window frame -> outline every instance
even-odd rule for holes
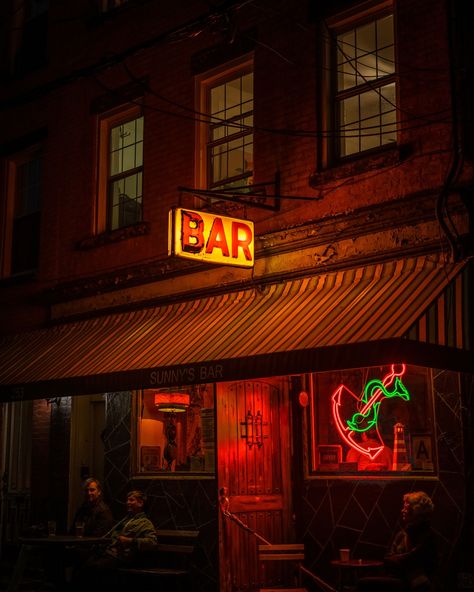
[[[16,211],[19,187],[19,176],[20,168],[29,162],[37,160],[43,161],[43,152],[42,145],[36,144],[21,152],[7,158],[5,162],[5,204],[3,210],[3,228],[2,253],[0,263],[0,277],[17,277],[34,273],[38,270],[40,262],[41,224],[42,196],[43,176],[41,167],[40,169],[39,188],[39,200],[38,209],[30,212],[24,216],[17,216]],[[38,215],[38,237],[36,247],[38,254],[38,259],[34,267],[17,271],[13,271],[14,240],[15,220],[27,216]]]
[[[321,74],[321,85],[322,89],[321,104],[321,120],[323,129],[328,137],[322,141],[320,164],[323,169],[335,165],[362,158],[391,149],[397,146],[399,141],[397,128],[399,120],[398,112],[399,98],[399,90],[397,48],[396,12],[392,0],[387,0],[383,2],[372,2],[360,9],[356,7],[346,12],[326,19],[321,28],[321,36],[324,40],[322,50],[323,62],[326,66]],[[346,89],[338,90],[337,36],[346,33],[390,15],[393,17],[394,72],[380,78]],[[378,129],[380,140],[380,145],[357,150],[348,154],[342,154],[342,142],[339,107],[344,99],[352,97],[359,97],[372,90],[379,93],[379,89],[394,84],[395,117],[392,125],[395,141],[383,142],[383,133],[381,125]],[[378,115],[379,119],[382,113],[379,109]],[[361,120],[355,122],[360,124]]]
[[[208,391],[208,396],[212,398],[212,407],[201,407],[201,409],[212,409],[212,416],[208,421],[208,430],[211,425],[214,433],[212,445],[208,439],[206,449],[204,443],[204,435],[206,431],[203,426],[201,417],[201,437],[200,441],[204,448],[201,455],[205,466],[206,450],[212,463],[213,469],[208,471],[194,467],[192,471],[190,466],[189,470],[169,470],[162,467],[156,470],[142,470],[142,446],[150,446],[150,443],[142,444],[142,428],[141,423],[145,405],[144,396],[148,389],[141,389],[133,391],[134,401],[132,415],[132,473],[134,478],[147,479],[184,479],[215,480],[217,473],[217,407],[217,383],[207,383],[200,385],[189,385],[185,387],[160,389],[150,389],[154,391],[185,391],[190,394],[195,390],[203,389]],[[162,424],[163,434],[163,441],[166,442],[165,429],[165,414],[158,413],[155,419]],[[164,445],[159,453],[163,460]],[[160,442],[154,442],[154,446],[160,446]],[[185,418],[185,413],[176,415]],[[192,403],[186,413],[191,412]]]
[[[347,465],[346,455],[348,451],[343,441],[333,442],[323,442],[318,435],[319,425],[314,417],[317,413],[314,382],[312,378],[319,374],[329,374],[329,372],[314,372],[304,376],[305,390],[308,394],[309,400],[305,416],[307,450],[306,454],[305,473],[307,479],[364,480],[399,480],[408,479],[439,480],[439,467],[437,443],[437,424],[434,397],[433,370],[427,367],[414,365],[408,365],[407,369],[413,369],[413,375],[425,375],[426,379],[425,387],[426,391],[425,409],[429,412],[431,431],[423,430],[415,430],[410,437],[419,437],[423,434],[428,434],[431,440],[432,468],[428,469],[412,468],[408,470],[389,470],[351,469]],[[327,448],[332,450],[322,451],[334,456],[336,452],[342,456],[334,462],[343,462],[337,471],[335,467],[322,469],[318,468],[318,456],[321,448]],[[340,370],[341,373],[357,370],[369,370],[379,368],[379,366],[366,366],[362,368]],[[328,402],[333,392],[327,394]],[[333,450],[339,447],[339,451]]]
[[[144,219],[143,206],[144,172],[145,124],[143,109],[139,105],[127,106],[122,106],[109,112],[100,115],[98,125],[99,143],[98,164],[98,183],[95,218],[95,234],[111,233],[122,230],[127,227],[142,223]],[[109,163],[110,147],[110,133],[113,128],[139,118],[143,116],[143,141],[142,162],[141,166],[130,169],[118,175],[111,176]],[[142,214],[140,219],[131,224],[113,228],[111,221],[111,205],[110,186],[113,181],[136,173],[142,173]]]
[[[206,72],[196,77],[195,82],[196,111],[200,114],[198,124],[196,128],[195,186],[202,189],[223,188],[227,181],[232,182],[240,177],[227,177],[223,183],[211,183],[209,149],[212,144],[209,140],[211,126],[210,121],[210,90],[214,88],[245,74],[254,73],[254,55],[250,53],[212,70]],[[235,134],[235,139],[251,135],[253,150],[255,146],[253,131],[248,134],[242,131]],[[241,177],[244,182],[247,177],[252,181],[255,173],[255,158],[254,156],[252,171],[245,177]],[[253,95],[252,118],[255,113],[255,90]]]

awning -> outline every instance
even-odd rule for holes
[[[446,315],[453,317],[452,324],[458,328],[454,343],[429,344],[411,340],[406,337],[432,304],[442,297],[446,288],[458,282],[461,264],[446,264],[433,255],[394,261],[296,279],[286,282],[173,304],[98,317],[4,338],[0,343],[0,397],[4,400],[92,393],[231,380],[399,362],[417,363],[430,366],[464,370],[471,368],[472,356],[462,349],[462,338],[459,334],[459,306],[442,317],[446,324]]]

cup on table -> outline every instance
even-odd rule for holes
[[[84,522],[80,521],[76,521],[75,524],[75,536],[82,538],[84,534]]]
[[[48,536],[55,536],[56,534],[56,528],[57,524],[55,520],[50,520],[47,522]]]
[[[350,549],[346,548],[341,548],[339,551],[340,556],[340,560],[343,562],[348,562],[350,559]]]

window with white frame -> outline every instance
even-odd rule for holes
[[[331,37],[333,45],[333,69],[336,73],[334,88],[335,123],[338,140],[336,153],[340,157],[346,157],[369,150],[396,143],[397,98],[395,58],[394,14],[384,13],[349,28],[331,30]]]
[[[4,233],[2,267],[2,276],[11,276],[35,271],[38,267],[39,261],[40,234],[41,190],[41,180],[42,158],[40,150],[36,149],[28,151],[9,160],[7,164],[7,185],[6,216],[4,222]]]
[[[253,181],[253,73],[252,64],[249,60],[201,80],[201,100],[204,111],[208,117],[207,124],[201,126],[201,150],[205,154],[201,177],[201,185],[213,190],[234,188],[244,190]]]
[[[135,107],[101,119],[101,143],[100,182],[98,214],[98,231],[112,231],[142,222],[143,218],[142,200],[143,194],[143,147],[144,119],[138,107]]]

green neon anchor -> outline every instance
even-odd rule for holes
[[[346,421],[347,424],[352,431],[361,432],[367,431],[377,425],[379,409],[382,402],[377,400],[384,396],[388,398],[399,397],[406,401],[410,400],[410,394],[400,378],[396,376],[393,382],[393,388],[389,391],[384,381],[377,379],[373,379],[366,384],[361,400],[364,405],[361,411],[354,413],[351,419]]]

